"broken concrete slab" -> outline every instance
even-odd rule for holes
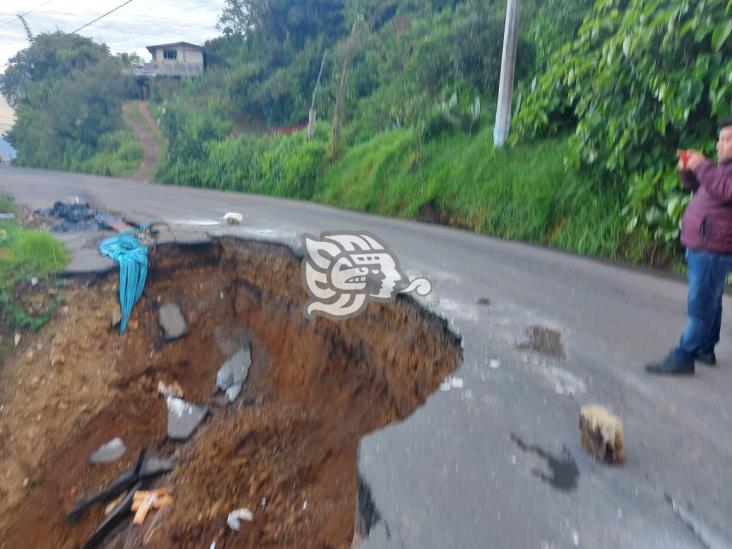
[[[164,332],[166,341],[171,341],[180,338],[187,334],[187,325],[178,305],[176,304],[165,304],[160,307],[159,314],[159,320]]]
[[[113,259],[101,255],[98,250],[98,243],[106,236],[112,234],[111,232],[83,232],[79,233],[62,233],[55,235],[57,239],[61,241],[69,252],[71,256],[71,260],[65,267],[61,273],[63,275],[86,274],[102,274],[117,269],[117,264]]]
[[[217,373],[216,382],[217,388],[225,392],[230,402],[234,401],[240,393],[244,383],[247,378],[249,369],[251,365],[251,354],[250,345],[248,341],[231,357],[224,363]]]
[[[594,457],[600,461],[613,464],[620,463],[624,460],[623,431],[623,421],[604,407],[599,405],[588,405],[581,408],[579,422],[579,435],[581,445]]]
[[[127,450],[121,438],[117,437],[108,442],[99,447],[99,448],[90,455],[89,460],[92,464],[101,464],[110,463],[115,461],[122,457]]]
[[[208,407],[200,405],[195,405],[174,397],[167,397],[166,402],[169,411],[167,433],[169,438],[173,440],[187,440],[203,420],[208,413]]]

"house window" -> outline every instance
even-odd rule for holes
[[[177,50],[163,50],[163,55],[164,59],[169,60],[176,60],[177,58]]]

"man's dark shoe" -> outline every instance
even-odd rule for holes
[[[681,360],[674,359],[673,354],[669,354],[666,358],[659,362],[647,364],[645,368],[649,373],[658,374],[687,375],[695,374],[694,360],[681,361]]]
[[[700,353],[695,356],[695,361],[708,366],[717,366],[717,361],[715,353],[713,351],[710,353]]]

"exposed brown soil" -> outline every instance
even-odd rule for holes
[[[143,158],[137,171],[129,177],[133,179],[150,182],[160,160],[159,131],[155,122],[149,110],[147,102],[143,101],[123,103],[122,113],[124,122],[135,134],[143,149]],[[130,112],[135,105],[137,106],[145,124],[141,124],[133,117]]]
[[[354,536],[357,500],[356,450],[360,436],[410,415],[460,362],[459,344],[444,324],[403,297],[390,304],[372,304],[362,316],[341,322],[303,317],[306,296],[301,284],[299,261],[286,247],[226,240],[208,246],[158,249],[153,256],[145,294],[134,310],[127,333],[121,337],[110,323],[116,300],[116,276],[74,282],[66,291],[67,304],[39,335],[25,338],[0,371],[0,467],[0,547],[78,547],[103,518],[103,503],[74,525],[64,515],[82,497],[100,489],[131,463],[142,449],[152,447],[176,460],[176,469],[153,484],[166,487],[175,500],[171,507],[152,513],[142,527],[125,522],[105,542],[109,547],[209,547],[214,540],[217,547],[349,547]],[[179,382],[188,401],[210,405],[211,415],[188,443],[172,443],[165,438],[167,411],[163,400],[155,393],[158,381]],[[228,407],[213,393],[216,371],[247,337],[252,341],[252,367],[242,397]],[[178,302],[189,326],[188,336],[166,344],[156,314],[161,303]],[[90,466],[89,453],[115,436],[122,437],[129,450],[118,463]],[[226,526],[227,513],[241,506],[251,509],[255,519],[236,532]]]

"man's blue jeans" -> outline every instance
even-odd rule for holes
[[[673,352],[673,358],[678,361],[687,362],[699,355],[712,353],[720,338],[722,310],[722,298],[727,275],[732,271],[732,254],[724,255],[702,250],[686,250],[688,286],[688,321],[677,348]]]

